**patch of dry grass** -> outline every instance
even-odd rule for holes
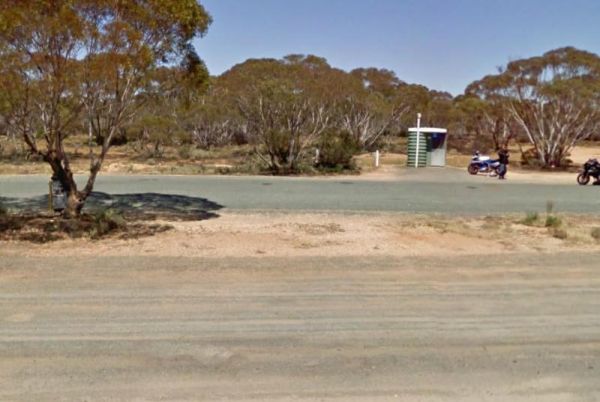
[[[31,214],[14,214],[8,213],[0,214],[0,241],[23,241],[42,244],[67,239],[78,239],[85,238],[94,239],[109,238],[126,239],[146,237],[171,230],[172,226],[168,225],[127,220],[117,212],[112,210],[106,210],[91,214],[84,214],[78,219],[67,219],[47,213]]]
[[[482,239],[497,239],[504,242],[521,242],[534,244],[537,240],[548,239],[557,239],[565,242],[569,245],[591,244],[600,241],[600,227],[598,227],[598,218],[576,215],[567,215],[563,216],[549,215],[545,219],[541,219],[538,214],[527,214],[524,219],[515,219],[513,215],[497,216],[488,216],[480,218],[425,217],[421,217],[404,225],[410,229],[424,228],[432,229],[441,234],[453,234]]]

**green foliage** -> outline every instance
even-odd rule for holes
[[[63,186],[70,189],[70,200],[79,200],[68,205],[65,215],[78,215],[93,188],[95,180],[109,149],[122,134],[122,130],[148,98],[153,89],[160,88],[160,96],[166,97],[164,81],[187,88],[192,82],[208,78],[206,72],[191,45],[193,39],[204,34],[211,22],[211,17],[197,0],[150,0],[112,1],[106,0],[84,1],[60,0],[3,0],[0,7],[0,113],[14,123],[16,127],[28,127],[21,133],[31,153],[41,156],[49,163],[54,174],[64,180]],[[85,127],[101,146],[97,153],[90,147],[90,175],[84,188],[79,190],[72,171],[69,156],[64,150],[64,140]],[[166,65],[175,77],[170,80],[160,79]],[[157,119],[164,117],[165,113],[149,113]],[[150,125],[157,125],[156,119]]]
[[[597,105],[600,100],[600,56],[570,47],[550,51],[541,56],[511,62],[498,75],[490,75],[470,85],[465,92],[485,100],[496,99],[503,103],[509,112],[515,127],[524,133],[534,147],[539,164],[545,168],[558,168],[563,166],[572,147],[595,134],[600,127],[600,110]]]
[[[117,211],[113,209],[105,209],[99,211],[94,214],[93,226],[90,228],[89,233],[90,237],[94,239],[98,239],[117,230],[127,228],[127,223],[124,217]]]
[[[330,130],[322,135],[318,144],[319,156],[316,166],[323,169],[342,170],[356,170],[356,164],[352,158],[361,150],[352,137],[348,132],[341,132]]]
[[[8,214],[8,210],[0,201],[0,217],[5,216]]]
[[[539,221],[539,214],[536,212],[528,212],[523,220],[520,221],[520,223],[526,226],[535,226]]]
[[[548,215],[546,218],[545,223],[545,227],[550,228],[557,228],[561,227],[563,223],[561,218],[554,215]]]
[[[517,136],[518,131],[513,126],[505,99],[498,97],[489,97],[485,99],[470,93],[456,97],[454,101],[454,110],[452,110],[451,123],[449,127],[452,133],[452,137],[458,137],[452,142],[458,150],[471,152],[474,148],[483,151],[495,151],[503,148],[507,148],[511,140]]]
[[[414,115],[407,120],[403,120],[409,113],[418,111],[432,111],[427,116],[428,122],[435,123],[438,110],[443,116],[446,108],[452,106],[452,97],[448,94],[437,93],[421,86],[408,85],[399,80],[392,71],[362,68],[348,73],[330,66],[325,59],[314,56],[290,55],[281,60],[270,59],[250,60],[234,67],[215,80],[211,92],[224,104],[227,111],[239,111],[238,116],[229,115],[229,130],[246,133],[247,140],[256,146],[257,153],[274,173],[297,173],[308,148],[320,147],[323,142],[332,150],[334,160],[343,156],[331,145],[331,132],[344,132],[350,135],[357,146],[362,149],[372,149],[383,137],[401,134],[401,125],[413,124]]]
[[[247,122],[248,130],[256,146],[257,155],[267,164],[273,174],[289,174],[297,173],[300,162],[305,153],[307,148],[327,127],[328,121],[325,110],[325,106],[314,99],[306,92],[300,88],[294,87],[294,83],[286,80],[268,80],[261,83],[257,83],[254,90],[239,101],[239,107],[243,117]],[[296,67],[283,65],[282,69],[292,69]]]
[[[561,218],[555,215],[553,215],[554,211],[555,205],[553,201],[549,200],[546,204],[546,214],[545,227],[548,228],[553,229],[557,229],[561,227],[563,223]]]

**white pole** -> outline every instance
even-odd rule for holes
[[[378,168],[379,168],[380,164],[380,152],[378,149],[375,153],[375,167]]]
[[[418,112],[417,127],[417,136],[416,149],[415,168],[419,168],[419,161],[420,141],[420,132],[421,120],[422,114]]]

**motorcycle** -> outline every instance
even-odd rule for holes
[[[600,162],[596,159],[589,159],[583,166],[582,170],[577,177],[577,181],[579,185],[587,185],[592,177],[595,179],[594,184],[600,184]]]
[[[484,156],[479,154],[477,151],[473,156],[470,163],[468,167],[468,172],[472,175],[476,175],[480,173],[496,175],[498,174],[498,168],[500,167],[500,163],[496,160],[492,160],[489,156]]]

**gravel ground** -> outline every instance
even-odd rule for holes
[[[596,254],[568,253],[549,255],[516,253],[499,258],[471,257],[366,258],[272,257],[239,258],[77,257],[38,258],[32,257],[3,257],[0,280],[0,401],[117,401],[201,400],[440,401],[598,401],[600,397],[600,281]]]

